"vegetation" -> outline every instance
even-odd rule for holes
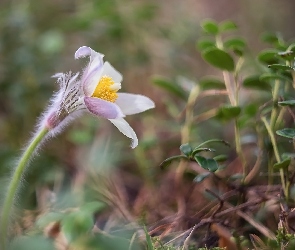
[[[107,60],[123,73],[126,92],[134,92],[148,96],[156,102],[156,108],[128,120],[139,136],[139,145],[134,150],[127,146],[129,142],[108,123],[89,116],[83,116],[75,120],[72,125],[54,139],[44,143],[27,167],[27,171],[17,185],[19,190],[13,200],[14,206],[8,209],[10,213],[7,238],[7,249],[124,249],[172,250],[197,249],[202,250],[279,249],[290,250],[295,248],[294,210],[295,206],[295,171],[294,167],[295,131],[294,127],[295,85],[295,43],[276,33],[263,33],[261,39],[267,46],[257,53],[249,46],[249,39],[259,42],[259,38],[242,36],[236,23],[230,20],[218,22],[208,18],[201,22],[199,36],[196,42],[196,53],[189,56],[202,58],[201,72],[211,72],[200,77],[191,77],[190,70],[176,60],[171,63],[179,70],[175,75],[161,71],[149,73],[153,67],[162,67],[161,62],[152,60],[152,49],[160,39],[173,37],[157,18],[158,5],[147,1],[123,10],[125,6],[116,1],[98,1],[87,5],[65,5],[62,13],[58,13],[56,5],[49,3],[19,4],[10,6],[10,10],[3,20],[0,48],[3,56],[0,60],[1,84],[0,114],[3,118],[0,124],[2,144],[0,142],[1,212],[5,210],[6,191],[11,179],[9,175],[24,142],[29,139],[37,117],[41,113],[56,87],[49,76],[61,71],[78,71],[80,66],[71,56],[77,48],[70,44],[70,39],[78,40],[106,55]],[[47,20],[56,13],[56,17],[48,27]],[[195,40],[182,42],[184,48],[186,43],[194,46]],[[153,23],[159,28],[148,30]],[[0,219],[1,226],[7,220]],[[82,34],[88,37],[85,41]]]

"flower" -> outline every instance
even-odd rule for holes
[[[86,46],[78,48],[75,54],[76,59],[89,56],[90,60],[79,79],[79,73],[75,74],[69,73],[59,73],[53,76],[57,78],[60,88],[59,92],[53,97],[51,105],[45,114],[45,126],[54,133],[57,132],[72,120],[85,111],[89,112],[98,117],[106,118],[112,123],[126,136],[133,140],[131,146],[134,149],[138,144],[138,140],[134,131],[124,118],[126,115],[130,115],[142,112],[155,107],[154,102],[146,96],[127,93],[120,93],[117,91],[121,89],[122,76],[118,71],[113,68],[109,62],[103,62],[104,55],[97,52]]]

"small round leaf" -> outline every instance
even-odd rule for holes
[[[210,19],[208,19],[204,20],[201,24],[201,26],[205,32],[211,34],[215,35],[219,33],[219,30],[218,25],[215,21]]]
[[[235,66],[235,64],[233,58],[226,52],[220,49],[216,48],[208,48],[202,52],[202,56],[204,59],[206,61],[213,66],[214,66],[223,70],[232,71],[234,70]]]
[[[217,78],[211,77],[203,77],[199,82],[200,85],[202,90],[216,89],[220,90],[221,89],[225,89],[225,85],[224,81],[221,80]]]
[[[210,171],[211,172],[215,172],[218,168],[218,163],[213,159],[206,159],[205,157],[197,155],[194,156],[194,157],[197,163],[203,168]]]
[[[185,155],[189,157],[191,155],[192,151],[193,151],[191,146],[187,143],[188,144],[182,144],[180,147],[180,151]]]
[[[259,61],[268,65],[270,64],[274,64],[278,63],[278,57],[277,59],[278,53],[278,51],[273,49],[266,49],[262,51],[258,54],[258,59]]]
[[[216,46],[215,42],[207,39],[200,39],[197,43],[197,50],[198,48],[201,52],[202,51],[209,48],[213,47],[217,47]]]
[[[224,42],[224,47],[227,48],[243,48],[241,49],[245,48],[246,44],[245,40],[243,38],[239,38],[238,37],[234,38],[231,38]]]
[[[266,81],[279,80],[284,82],[288,82],[292,83],[292,80],[289,78],[281,74],[275,73],[264,73],[259,77],[260,81]]]
[[[154,76],[152,80],[154,84],[167,91],[185,100],[187,99],[187,95],[185,91],[176,83],[170,81],[170,80],[160,76]]]
[[[234,30],[238,29],[237,28],[237,25],[232,21],[227,20],[225,21],[224,21],[219,24],[219,28],[221,32],[229,31]]]
[[[273,166],[274,169],[276,170],[283,169],[287,169],[291,162],[291,158],[288,158],[278,163],[275,163]]]
[[[234,118],[238,117],[241,112],[241,108],[238,106],[229,106],[228,105],[221,107],[217,112],[217,113],[216,117],[221,120],[226,121],[227,121]]]
[[[260,76],[256,75],[255,76],[251,76],[244,79],[243,84],[244,87],[247,88],[261,90],[266,91],[270,91],[271,89],[271,85],[267,82],[260,79]]]

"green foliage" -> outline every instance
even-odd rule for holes
[[[283,169],[287,169],[291,162],[291,158],[288,158],[286,159],[281,162],[274,164],[273,168],[276,170]]]
[[[78,211],[70,213],[63,218],[61,222],[61,229],[65,236],[69,242],[73,242],[81,236],[90,232],[94,225],[93,219],[92,215],[83,211]]]
[[[294,146],[291,141],[295,136],[294,121],[294,61],[295,44],[291,41],[285,41],[280,33],[264,33],[262,39],[267,47],[255,55],[254,51],[261,46],[253,35],[257,32],[240,33],[235,23],[228,20],[220,22],[208,19],[201,23],[202,34],[193,23],[187,23],[190,15],[173,18],[170,3],[139,1],[138,3],[103,0],[69,4],[56,4],[49,1],[6,4],[1,4],[0,27],[0,98],[1,102],[0,177],[6,177],[21,145],[29,138],[29,134],[51,95],[58,88],[50,76],[57,72],[73,70],[86,63],[75,62],[71,64],[73,51],[81,45],[89,45],[106,55],[106,60],[111,61],[124,77],[124,91],[146,94],[156,101],[157,107],[156,112],[139,118],[127,118],[140,139],[139,147],[134,151],[122,146],[120,140],[104,122],[85,117],[79,118],[68,131],[42,149],[26,179],[18,199],[18,213],[25,210],[37,211],[42,213],[33,219],[33,226],[19,229],[12,224],[10,249],[54,249],[55,237],[43,237],[53,223],[67,239],[68,248],[87,249],[118,249],[181,250],[186,239],[192,244],[191,249],[223,249],[216,246],[224,239],[235,245],[235,249],[286,249],[294,249],[294,235],[292,230],[288,231],[288,223],[294,209]],[[260,240],[258,247],[245,240],[245,247],[238,243],[242,237],[249,239],[249,234],[254,232]],[[217,222],[223,226],[227,238],[210,229]],[[207,201],[202,192],[208,188],[216,199]],[[276,237],[271,237],[281,222],[285,228],[277,231]],[[178,76],[185,76],[193,81],[178,81]],[[143,218],[147,227],[141,227],[136,223]],[[16,222],[26,217],[15,214]],[[205,224],[192,230],[193,225]],[[155,73],[166,76],[150,76]],[[68,188],[71,195],[65,194]],[[251,41],[249,48],[246,41]],[[210,181],[203,183],[208,177]]]
[[[211,172],[215,172],[218,168],[219,167],[217,162],[213,159],[207,159],[204,157],[197,155],[195,155],[195,159],[198,164],[203,168],[210,171]]]
[[[33,237],[25,236],[24,236],[14,239],[9,246],[9,250],[26,250],[37,249],[52,250],[54,249],[54,245],[52,241],[52,240],[49,239],[44,237],[45,236],[35,236]]]
[[[206,61],[213,66],[214,66],[221,69],[229,71],[233,71],[235,67],[234,61],[230,54],[223,50],[216,48],[210,47],[202,51],[202,56],[204,59]]]
[[[281,106],[295,106],[295,100],[288,100],[286,101],[281,101],[277,103]]]
[[[237,117],[240,115],[241,111],[241,107],[235,106],[231,106],[225,105],[227,106],[220,107],[217,113],[216,117],[221,120],[223,121],[227,121]]]
[[[208,19],[206,20],[204,20],[201,24],[201,26],[206,33],[207,31],[207,33],[215,35],[219,33],[219,29],[218,25],[214,20]]]
[[[254,89],[265,91],[269,91],[271,90],[271,86],[268,82],[261,79],[259,75],[254,75],[256,76],[251,76],[244,79],[243,84],[243,85],[245,88]]]
[[[202,90],[215,89],[225,89],[225,83],[221,80],[215,77],[213,77],[207,76],[209,77],[204,77],[199,80],[199,84],[200,84]]]
[[[280,135],[280,136],[292,139],[295,137],[295,129],[291,128],[283,128],[285,129],[278,130],[277,129],[276,134]]]
[[[158,76],[157,76],[152,79],[152,80],[154,84],[173,94],[176,96],[181,98],[185,100],[187,97],[187,95],[185,91],[176,83],[172,82],[165,78]]]

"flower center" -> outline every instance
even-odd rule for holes
[[[111,77],[107,76],[102,76],[97,85],[95,90],[92,95],[92,97],[96,97],[114,103],[118,97],[118,94],[116,93],[120,88],[121,87],[120,84],[115,83]]]

